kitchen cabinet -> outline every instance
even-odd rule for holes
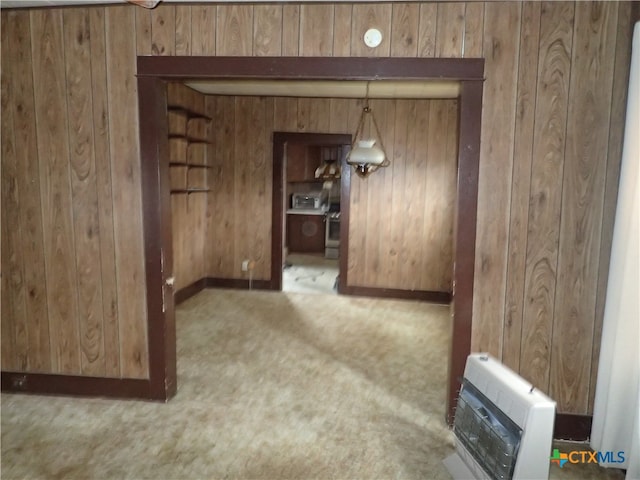
[[[288,251],[292,253],[324,253],[325,245],[325,215],[287,214],[287,243]]]
[[[320,182],[315,177],[315,172],[321,163],[321,158],[320,147],[292,144],[287,147],[287,182]]]

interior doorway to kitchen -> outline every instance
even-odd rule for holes
[[[351,134],[300,133],[274,132],[273,142],[273,190],[272,275],[279,277],[281,290],[290,292],[330,294],[340,293],[345,277],[348,251],[345,247],[348,243],[348,217],[350,182],[349,170],[346,166],[346,155],[350,149]]]

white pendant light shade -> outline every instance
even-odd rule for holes
[[[385,161],[385,154],[379,147],[375,146],[375,140],[369,139],[357,141],[357,146],[348,154],[347,162],[352,165],[364,165],[381,166]]]

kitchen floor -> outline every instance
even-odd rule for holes
[[[286,264],[283,271],[283,292],[328,294],[333,295],[337,294],[337,278],[339,273],[338,259],[328,259],[320,254],[302,254],[292,253],[287,255],[286,260]]]

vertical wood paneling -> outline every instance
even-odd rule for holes
[[[458,113],[454,111],[454,118],[450,118],[451,112],[448,107],[448,101],[430,101],[427,121],[428,131],[419,144],[422,148],[426,148],[425,153],[427,158],[426,173],[425,195],[423,217],[423,243],[421,265],[421,271],[433,272],[423,278],[421,287],[426,290],[445,291],[451,289],[450,281],[452,265],[450,249],[447,257],[446,244],[452,244],[452,216],[447,216],[448,210],[452,208],[452,201],[455,195],[455,182],[457,167],[457,158],[449,155],[448,148],[448,142],[444,141],[454,128],[453,134],[457,139],[456,119]],[[448,236],[443,234],[449,230]]]
[[[298,101],[298,130],[305,132],[327,132],[329,128],[330,99],[326,98],[300,98]]]
[[[234,236],[236,243],[236,247],[233,269],[235,278],[241,278],[245,276],[241,271],[241,261],[252,258],[252,241],[256,234],[249,220],[254,205],[250,203],[253,195],[247,195],[251,190],[251,164],[253,157],[253,152],[246,140],[251,133],[251,97],[235,97],[235,116],[234,135],[236,172],[234,194]]]
[[[388,169],[382,169],[379,174],[373,175],[366,179],[367,185],[367,197],[364,201],[367,209],[363,218],[358,220],[367,220],[358,224],[359,229],[363,230],[362,234],[364,242],[364,258],[361,270],[363,270],[362,284],[375,285],[379,283],[381,278],[380,263],[380,249],[381,239],[386,238],[382,235],[383,225],[381,218],[383,213],[379,210],[385,206],[379,194],[384,191],[385,178],[388,174]],[[385,139],[385,133],[390,129],[386,122],[386,106],[391,102],[379,100],[371,100],[370,105],[381,129],[382,141],[384,145],[393,144],[393,137]],[[351,179],[352,183],[358,182],[359,187],[362,181],[354,174]],[[355,249],[362,250],[362,245],[355,244]],[[387,156],[391,153],[387,151]]]
[[[66,87],[69,94],[67,101],[67,116],[69,120],[69,158],[71,170],[71,178],[73,221],[78,284],[74,289],[77,293],[79,321],[81,373],[96,376],[105,375],[102,291],[100,265],[96,260],[100,255],[98,203],[93,133],[93,117],[89,9],[70,9],[63,12],[66,74]]]
[[[366,253],[362,246],[366,241],[366,228],[365,230],[367,209],[366,201],[368,192],[368,184],[353,173],[351,176],[350,195],[350,219],[348,233],[349,243],[349,247],[347,271],[347,284],[354,285],[360,285],[365,283],[366,267]],[[350,131],[355,132],[364,105],[364,101],[360,100],[349,104],[348,121],[351,127]]]
[[[288,4],[283,5],[283,20],[282,43],[282,56],[297,56],[299,52],[300,34],[300,5],[286,3]]]
[[[217,8],[213,5],[191,5],[191,47],[192,55],[206,55],[213,56],[216,52],[216,34]]]
[[[355,100],[349,99],[330,99],[329,114],[329,133],[344,133],[353,135],[353,132],[349,131],[348,122],[348,118],[349,104]]]
[[[136,124],[135,54],[402,56],[486,57],[484,125],[481,163],[473,346],[495,352],[537,386],[548,391],[550,371],[564,411],[590,412],[595,380],[621,139],[629,52],[628,32],[629,4],[580,4],[574,25],[574,3],[524,3],[438,2],[415,4],[233,5],[162,6],[152,11],[132,6],[90,7],[90,40],[72,38],[66,19],[82,16],[76,8],[13,12],[3,9],[2,158],[2,263],[17,275],[2,275],[3,365],[31,371],[82,374],[80,330],[85,314],[76,315],[76,297],[86,312],[89,287],[82,281],[87,219],[97,226],[99,240],[90,284],[100,288],[93,301],[102,301],[104,375],[146,377],[146,335],[141,225],[138,135]],[[393,165],[362,182],[354,176],[349,284],[412,288],[416,279],[395,271],[410,271],[415,258],[420,257],[420,289],[439,289],[431,283],[437,276],[447,286],[446,203],[439,217],[423,211],[421,253],[406,250],[418,233],[407,227],[413,206],[397,234],[394,209],[414,204],[422,188],[425,202],[446,200],[448,190],[438,179],[451,164],[433,163],[436,154],[447,158],[455,148],[450,125],[457,125],[453,102],[430,102],[424,117],[416,104],[414,125],[431,124],[425,137],[408,129],[403,144],[404,192],[399,200]],[[253,99],[236,107],[236,98],[206,101],[217,122],[211,127],[216,143],[205,153],[215,169],[190,173],[192,181],[207,181],[215,192],[180,200],[189,212],[180,229],[201,230],[205,220],[217,238],[235,238],[236,181],[270,197],[270,130],[353,133],[361,107],[357,100],[301,101],[297,99]],[[264,206],[251,200],[252,214],[237,217],[252,224],[256,239],[240,249],[238,242],[218,242],[214,248],[198,238],[194,250],[206,249],[208,275],[230,278],[242,277],[237,260],[246,252],[258,259],[256,278],[268,275],[269,214],[253,219]],[[388,153],[395,158],[396,102],[375,102]],[[259,155],[242,167],[236,159],[249,155],[236,141],[236,126],[257,131]],[[95,194],[79,188],[77,170],[92,160]],[[369,50],[361,40],[366,28],[380,28],[384,44]],[[199,253],[185,250],[183,259],[197,275]],[[573,351],[585,366],[584,371],[565,368]],[[568,332],[585,330],[585,337],[574,346]],[[417,159],[426,150],[426,177],[414,175],[424,168]],[[579,129],[595,128],[594,138],[580,138]],[[87,209],[77,207],[83,194],[91,195]],[[584,241],[572,252],[570,239],[578,236]],[[88,156],[75,152],[78,145],[86,145]],[[51,82],[32,84],[45,75]],[[579,304],[580,323],[572,313]],[[385,283],[407,277],[401,285]],[[90,116],[81,105],[92,105]],[[444,123],[434,130],[435,118]]]
[[[125,6],[106,8],[105,26],[107,51],[106,56],[107,67],[109,123],[113,201],[116,266],[118,297],[119,328],[121,373],[124,377],[143,378],[148,377],[148,361],[146,321],[146,295],[141,228],[142,223],[141,184],[139,158],[138,132],[135,122],[127,123],[123,119],[137,119],[137,100],[135,76],[135,45],[126,36],[122,35],[122,31],[135,31],[134,9]]]
[[[520,33],[520,52],[518,70],[518,90],[516,102],[516,111],[514,144],[509,233],[509,250],[507,260],[507,275],[505,299],[505,319],[503,337],[503,363],[518,372],[520,366],[521,340],[523,312],[529,204],[529,194],[531,183],[531,172],[536,95],[536,87],[540,25],[540,3],[534,2],[523,3],[522,23]]]
[[[152,35],[151,14],[149,10],[143,8],[135,9],[136,31],[136,39],[137,55],[152,55]]]
[[[462,57],[465,34],[465,3],[447,3],[443,2],[438,4],[437,11],[436,57]],[[499,32],[491,32],[499,34]]]
[[[631,44],[632,30],[629,20],[631,16],[631,3],[622,1],[618,5],[617,34],[615,45],[615,60],[611,100],[611,112],[607,158],[607,167],[603,211],[601,244],[599,262],[593,346],[593,351],[591,359],[591,373],[588,411],[592,412],[595,393],[600,349],[600,345],[608,279],[610,255],[613,234],[622,152],[627,93],[630,63],[630,51],[627,47]]]
[[[457,194],[457,163],[460,125],[459,127],[459,106],[457,101],[446,101],[447,128],[445,136],[446,140],[446,155],[443,163],[444,171],[439,178],[443,184],[441,201],[443,206],[442,215],[442,224],[440,228],[439,247],[440,254],[439,259],[441,273],[433,278],[440,281],[433,290],[440,291],[452,291],[453,259],[453,248],[454,238],[453,233],[455,213],[455,206]]]
[[[331,56],[333,48],[333,41],[334,35],[333,28],[334,6],[326,4],[302,4],[300,7],[300,39],[299,54],[302,56]]]
[[[562,181],[572,42],[574,5],[569,3],[550,3],[542,3],[533,149],[533,160],[531,172],[531,188],[529,200],[528,228],[525,275],[525,292],[521,340],[526,347],[521,351],[520,364],[520,373],[538,388],[548,392],[553,317],[556,277]]]
[[[389,245],[388,241],[391,237],[391,226],[394,213],[393,196],[393,165],[383,170],[381,178],[382,190],[377,192],[371,192],[378,199],[376,203],[371,203],[378,206],[380,231],[376,234],[378,238],[377,260],[378,266],[378,274],[372,283],[376,286],[383,286],[388,283],[391,258],[389,254]],[[397,102],[377,102],[376,112],[387,155],[391,160],[395,155],[395,133],[394,126],[396,122]]]
[[[391,158],[393,172],[392,193],[392,201],[391,236],[386,240],[389,248],[388,278],[395,284],[400,284],[403,276],[403,267],[406,262],[408,252],[405,248],[404,242],[405,230],[405,222],[407,210],[406,191],[404,187],[406,183],[406,170],[409,159],[408,131],[411,120],[411,100],[396,100],[396,115],[394,129],[394,152]]]
[[[44,246],[45,251],[52,369],[61,373],[80,373],[80,359],[78,343],[77,273],[74,251],[74,239],[72,219],[71,190],[69,183],[69,149],[67,133],[66,98],[62,29],[62,10],[32,10],[31,15],[33,74],[35,78],[47,78],[48,82],[35,82],[34,94],[36,109],[38,151],[48,153],[40,156],[40,184],[45,208],[43,215]]]
[[[298,99],[296,98],[285,97],[275,98],[274,113],[274,131],[296,132],[298,128]]]
[[[150,11],[151,19],[151,51],[152,55],[176,55],[176,7],[172,5],[162,3]]]
[[[582,72],[571,76],[562,194],[562,212],[556,290],[563,293],[555,297],[550,388],[550,394],[558,403],[559,411],[587,413],[593,336],[595,320],[598,268],[602,222],[602,209],[605,187],[606,159],[608,147],[609,108],[613,77],[617,15],[617,3],[596,3],[577,2],[574,21],[583,28],[574,29],[572,71]]]
[[[192,22],[191,13],[191,6],[175,5],[175,55],[179,55],[186,56],[191,55]]]
[[[354,4],[352,16],[351,51],[351,56],[378,57],[390,56],[391,37],[390,39],[392,4]],[[377,47],[371,48],[366,45],[363,40],[365,32],[372,28],[377,28],[382,34],[382,43]]]
[[[180,290],[207,276],[207,256],[211,254],[205,246],[207,239],[208,207],[211,193],[195,193],[173,192],[171,196],[172,211],[173,275],[175,279],[175,291]],[[190,165],[212,165],[209,155],[217,146],[200,143],[189,143],[180,138],[170,140],[170,162],[186,162]],[[213,180],[209,175],[210,170],[206,168],[190,168],[184,165],[170,165],[171,185],[172,189],[198,188],[215,188],[209,183]],[[168,83],[167,88],[167,104],[174,107],[182,107],[201,114],[206,114],[205,96],[179,83]],[[169,133],[209,139],[213,137],[209,127],[209,122],[201,118],[188,118],[183,115],[169,112]]]
[[[103,327],[105,362],[105,373],[109,376],[119,376],[121,372],[120,367],[120,347],[118,326],[119,322],[114,237],[112,184],[110,159],[108,96],[106,65],[105,27],[104,9],[90,9],[91,37],[91,71],[93,110],[94,147],[99,215],[100,262],[102,279]]]
[[[502,330],[504,311],[504,292],[506,277],[506,259],[509,212],[504,206],[509,204],[514,134],[518,53],[518,43],[514,41],[520,31],[520,3],[489,3],[485,5],[484,38],[486,64],[485,71],[492,72],[490,81],[485,82],[483,104],[494,106],[483,110],[483,124],[492,127],[482,129],[480,173],[478,201],[485,208],[479,208],[477,219],[478,228],[476,244],[476,255],[474,297],[474,317],[472,350],[489,352],[500,359],[502,351]]]
[[[253,13],[253,6],[244,4],[242,5],[231,5],[227,7],[218,9],[216,32],[216,54],[219,56],[230,55],[245,56],[252,55]]]
[[[12,95],[15,106],[12,119],[13,123],[14,146],[21,146],[15,150],[18,169],[17,186],[20,196],[21,241],[24,252],[24,281],[26,308],[26,330],[28,337],[28,360],[29,368],[35,371],[47,371],[51,368],[50,337],[48,318],[41,195],[39,181],[39,168],[36,138],[36,124],[32,70],[31,65],[31,41],[29,29],[29,15],[25,12],[17,17],[8,28],[11,42],[12,69]]]
[[[394,3],[392,10],[391,41],[391,56],[396,57],[413,57],[417,56],[418,46],[419,11],[420,5],[416,3],[408,4]]]
[[[403,218],[403,237],[400,257],[401,261],[400,276],[397,283],[407,285],[410,290],[419,289],[424,274],[420,272],[422,233],[421,222],[423,218],[425,189],[425,178],[426,164],[424,151],[417,151],[417,137],[424,135],[424,132],[419,132],[412,126],[417,123],[419,116],[428,112],[428,100],[417,101],[409,100],[407,116],[406,160],[405,165],[405,179],[403,189],[405,193],[404,202],[405,206]]]
[[[254,41],[253,56],[277,56],[281,55],[282,49],[282,28],[283,22],[281,5],[256,5],[254,8],[254,28],[253,37]]]
[[[250,258],[256,262],[254,274],[256,278],[265,279],[270,278],[271,272],[271,191],[272,173],[271,123],[273,116],[273,99],[252,97],[250,115],[251,121],[250,130],[255,141],[252,147],[252,153],[249,157],[251,185],[250,190],[255,196],[256,207],[249,210],[248,224],[253,227],[252,241],[250,252]]]
[[[24,370],[28,368],[27,351],[25,293],[23,274],[23,253],[20,247],[21,241],[19,213],[20,199],[18,187],[18,169],[14,139],[12,94],[13,94],[12,78],[14,74],[13,68],[16,64],[15,51],[12,47],[12,27],[18,27],[19,14],[13,13],[2,17],[1,34],[1,91],[0,102],[2,117],[1,127],[2,141],[2,166],[1,199],[4,209],[2,213],[2,236],[1,249],[3,273],[2,278],[2,313],[1,317],[2,337],[2,361],[3,369],[12,370]],[[21,14],[23,20],[25,15]]]
[[[207,196],[207,202],[205,215],[206,221],[204,236],[205,237],[204,254],[204,264],[203,266],[204,276],[210,276],[210,272],[215,264],[216,260],[216,251],[218,247],[213,240],[217,235],[217,224],[218,220],[215,207],[218,202],[219,188],[219,179],[221,167],[221,147],[222,143],[219,139],[223,133],[219,120],[216,114],[216,97],[212,96],[204,96],[204,102],[205,114],[217,121],[209,123],[208,136],[212,143],[207,146],[207,163],[212,167],[207,173],[207,187],[211,190]]]
[[[220,201],[216,206],[220,220],[218,227],[218,238],[234,238],[234,211],[236,203],[235,192],[236,159],[235,148],[235,142],[225,141],[221,144],[222,154],[222,169],[218,176],[220,194],[218,197]],[[231,97],[219,97],[217,103],[215,122],[222,123],[220,130],[224,132],[224,137],[217,140],[228,140],[235,137],[235,99]],[[235,273],[234,269],[237,247],[236,242],[223,242],[219,249],[218,259],[219,269],[214,272],[213,277],[233,277]],[[233,204],[233,208],[228,207]]]
[[[465,3],[465,29],[462,56],[466,58],[476,58],[482,56],[483,49],[484,11],[484,3],[480,2]]]
[[[434,57],[436,50],[437,13],[437,3],[421,3],[419,13],[419,34],[418,57]]]
[[[421,167],[424,172],[424,182],[422,196],[422,202],[426,205],[430,205],[428,198],[430,193],[429,189],[433,187],[430,183],[430,177],[429,166],[431,159],[429,148],[431,144],[429,135],[435,128],[436,124],[432,125],[430,121],[432,109],[435,109],[435,104],[442,102],[429,101],[424,107],[419,110],[425,114],[419,116],[416,121],[415,128],[419,133],[416,140],[416,149],[417,153],[421,158]],[[428,245],[428,240],[429,234],[432,228],[429,224],[430,216],[435,209],[422,208],[420,217],[416,226],[417,232],[419,239],[419,262],[416,268],[420,271],[434,271],[425,266],[425,259],[435,250]],[[420,275],[419,283],[417,289],[427,290],[431,289],[425,280]]]
[[[352,13],[353,6],[349,4],[336,4],[334,7],[334,29],[333,52],[333,57],[342,56],[350,57],[351,41],[351,35]]]

